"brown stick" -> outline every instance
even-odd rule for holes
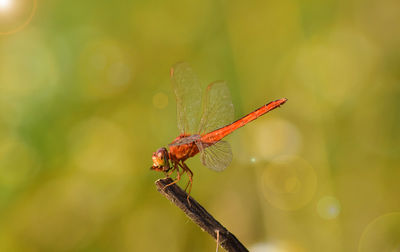
[[[219,231],[219,240],[220,246],[224,248],[227,252],[241,252],[248,251],[244,245],[231,233],[208,213],[198,202],[189,196],[190,206],[187,200],[187,193],[175,184],[172,185],[164,189],[165,186],[169,184],[173,181],[171,178],[167,178],[163,179],[160,179],[155,182],[158,191],[162,194],[174,204],[178,207],[195,223],[204,231],[208,233],[217,241],[217,231]]]

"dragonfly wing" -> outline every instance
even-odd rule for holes
[[[232,123],[234,115],[234,110],[229,89],[225,81],[217,81],[212,83],[207,87],[205,95],[203,101],[202,114],[198,131],[200,133],[209,133],[209,132],[222,127],[231,123]]]
[[[223,171],[231,163],[232,159],[232,153],[231,148],[229,143],[225,141],[219,141],[212,145],[208,146],[203,143],[199,141],[196,143],[200,151],[200,157],[202,164],[211,169],[215,171]]]
[[[177,63],[171,70],[171,77],[172,83],[176,98],[177,106],[177,120],[178,128],[181,134],[196,133],[197,128],[200,120],[201,106],[201,101],[202,91],[198,80],[188,63]]]

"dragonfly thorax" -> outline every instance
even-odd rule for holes
[[[198,153],[199,153],[199,150],[196,144],[200,139],[202,137],[199,135],[191,135],[183,134],[179,136],[173,141],[173,142],[168,145],[169,149],[169,151],[170,159],[176,161],[184,161],[188,158],[192,157]]]

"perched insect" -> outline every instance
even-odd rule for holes
[[[284,98],[273,101],[261,107],[241,118],[233,122],[233,114],[234,112],[229,90],[225,82],[221,81],[217,81],[210,84],[207,88],[201,105],[202,92],[198,81],[190,67],[187,63],[179,63],[171,69],[171,77],[176,98],[177,106],[177,121],[180,135],[168,145],[168,150],[164,147],[154,152],[152,157],[153,163],[152,170],[164,172],[168,177],[177,170],[177,178],[171,183],[166,186],[167,187],[178,182],[183,173],[187,173],[189,180],[185,190],[189,187],[188,196],[189,197],[193,182],[193,173],[185,163],[187,159],[194,156],[199,153],[202,164],[211,169],[217,171],[222,171],[229,165],[232,159],[232,154],[230,146],[227,142],[222,140],[226,136],[241,127],[285,103],[288,99]]]

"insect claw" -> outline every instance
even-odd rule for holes
[[[166,188],[176,183],[178,181],[175,181],[171,183],[164,186],[162,190],[165,191]]]
[[[189,194],[187,197],[187,200],[189,207],[192,207],[191,204],[189,197]]]
[[[216,248],[216,252],[218,252],[218,250],[220,243],[219,238],[220,240],[220,231],[219,230],[215,230],[217,238],[216,236],[216,240],[217,246]]]

